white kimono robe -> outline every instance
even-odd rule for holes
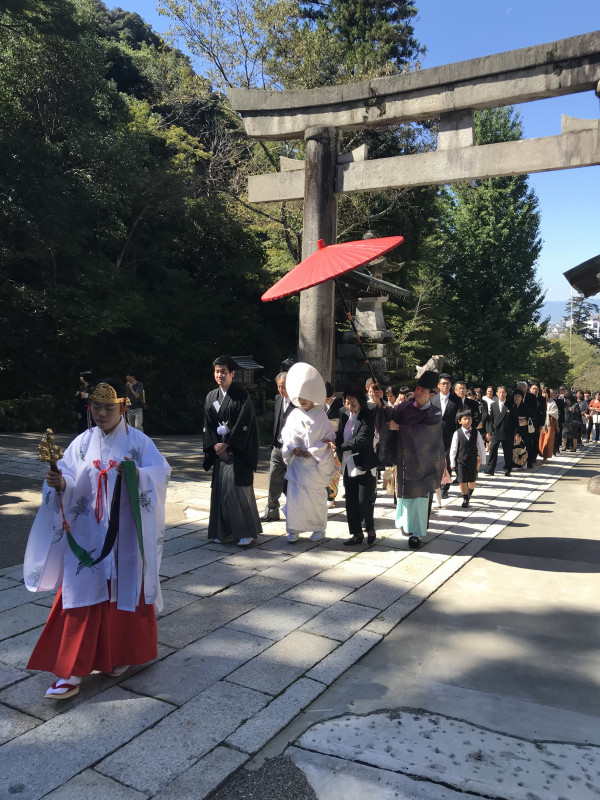
[[[307,412],[298,407],[293,410],[287,419],[281,434],[282,442],[282,456],[287,466],[285,478],[288,482],[285,507],[286,527],[288,533],[298,533],[308,531],[324,531],[327,524],[327,488],[335,472],[333,452],[326,442],[335,440],[335,430],[321,406],[315,406]],[[298,446],[310,452],[311,458],[294,456],[292,451]]]
[[[85,567],[71,551],[63,527],[59,493],[44,482],[42,503],[31,529],[24,560],[24,583],[31,592],[57,590],[62,583],[62,608],[75,608],[93,605],[110,599],[107,582],[111,582],[110,598],[121,610],[134,611],[139,599],[143,580],[145,603],[155,603],[158,611],[162,609],[162,597],[158,573],[164,540],[166,491],[171,469],[152,441],[140,431],[130,427],[127,432],[122,419],[117,428],[107,435],[98,428],[80,434],[69,446],[58,464],[66,483],[66,491],[61,495],[65,515],[75,541],[95,558],[99,557],[107,531],[112,497],[117,475],[115,467],[107,471],[106,491],[102,481],[103,514],[98,523],[95,514],[99,472],[109,467],[110,461],[119,463],[127,457],[134,461],[139,471],[139,489],[144,551],[144,563],[141,557],[127,488],[123,477],[121,496],[119,535],[112,552],[96,566]]]

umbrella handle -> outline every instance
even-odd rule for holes
[[[355,336],[360,348],[371,377],[375,384],[377,382],[372,367],[359,334],[352,314],[350,310],[338,280],[334,278],[334,283],[338,290],[344,306],[347,318],[350,322],[354,332]]]

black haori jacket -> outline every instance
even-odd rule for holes
[[[206,471],[212,468],[218,458],[214,450],[214,445],[220,442],[226,442],[234,457],[234,477],[236,486],[253,486],[253,473],[257,470],[259,447],[258,426],[252,402],[246,390],[232,382],[218,413],[212,404],[221,398],[221,388],[213,389],[207,396],[205,402],[205,426],[203,442],[205,457],[203,466]],[[224,438],[216,432],[219,424],[225,424],[229,428],[229,432]]]
[[[407,401],[396,406],[377,409],[377,426],[380,436],[380,445],[379,458],[382,463],[397,465],[398,496],[408,499],[426,496],[440,486],[445,464],[445,455],[441,427],[441,410],[430,403],[424,408],[417,408],[413,401]],[[391,419],[398,423],[401,429],[394,435],[385,423]]]

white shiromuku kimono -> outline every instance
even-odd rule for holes
[[[134,612],[139,600],[143,581],[145,603],[155,603],[158,612],[162,609],[162,597],[158,573],[164,540],[166,491],[171,469],[152,441],[140,431],[129,427],[128,432],[122,419],[116,428],[107,435],[98,428],[83,432],[70,444],[58,464],[66,483],[66,491],[61,495],[65,516],[74,539],[95,558],[99,556],[107,533],[111,501],[117,476],[115,466],[126,458],[132,459],[139,471],[139,495],[144,553],[143,565],[128,493],[124,477],[121,493],[119,535],[112,552],[97,565],[86,567],[71,550],[64,532],[59,493],[44,482],[42,504],[34,521],[27,545],[24,563],[24,577],[27,588],[32,592],[56,590],[62,585],[62,607],[67,609],[94,605],[108,600],[110,583],[110,600],[117,603],[117,609]],[[106,470],[105,477],[99,477]]]
[[[287,532],[292,533],[325,531],[327,523],[327,488],[335,472],[333,452],[326,442],[335,440],[335,432],[331,423],[322,407],[316,406],[306,411],[298,407],[293,410],[287,419],[281,434],[282,442],[282,456],[287,466],[286,476],[287,484],[286,504],[284,508]],[[292,451],[297,447],[310,451],[311,458],[295,456]]]

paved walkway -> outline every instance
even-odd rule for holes
[[[79,696],[62,703],[50,703],[41,696],[51,681],[47,674],[29,673],[24,666],[45,620],[52,597],[27,593],[22,584],[20,565],[0,571],[0,800],[16,795],[27,800],[44,797],[61,800],[99,794],[119,800],[204,798],[269,742],[342,675],[431,596],[580,460],[569,453],[539,469],[481,480],[469,509],[462,509],[456,495],[433,517],[426,545],[419,552],[408,551],[405,538],[395,535],[392,500],[380,493],[376,511],[378,539],[376,547],[350,552],[341,545],[348,533],[343,511],[331,509],[326,542],[317,544],[303,540],[292,546],[286,542],[283,523],[268,525],[257,546],[248,551],[206,542],[207,515],[199,501],[192,519],[167,529],[162,568],[165,608],[159,622],[159,659],[151,665],[133,669],[119,681],[95,675],[84,680]],[[335,744],[340,730],[327,730],[325,736]]]

